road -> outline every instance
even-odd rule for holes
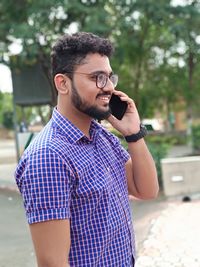
[[[0,191],[0,209],[1,213],[0,218],[0,267],[36,267],[36,266],[31,239],[29,234],[29,230],[25,220],[24,212],[19,194],[14,192],[10,192]]]

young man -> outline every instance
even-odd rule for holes
[[[128,193],[140,199],[148,199],[156,197],[158,190],[158,184],[156,171],[154,163],[143,138],[145,134],[141,126],[139,116],[134,101],[121,91],[115,90],[119,78],[113,73],[109,60],[114,48],[108,40],[86,32],[62,36],[53,47],[52,56],[52,68],[54,83],[58,93],[57,107],[55,107],[51,120],[26,150],[16,170],[16,181],[22,195],[39,267],[97,267],[125,267],[134,266],[135,249],[134,244],[134,235],[131,218]],[[110,114],[109,103],[112,94],[116,94],[123,101],[129,103],[125,114],[120,121]],[[105,118],[127,139],[129,153],[122,148],[118,139],[96,122]]]

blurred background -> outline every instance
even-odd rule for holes
[[[2,132],[6,129],[14,130],[18,133],[38,131],[49,119],[52,109],[56,102],[56,98],[51,79],[49,62],[51,47],[57,37],[64,33],[73,33],[77,31],[89,31],[111,39],[115,46],[116,51],[112,61],[113,70],[119,75],[119,88],[124,91],[135,100],[142,120],[153,135],[149,139],[150,143],[159,143],[159,148],[164,155],[166,150],[165,145],[188,144],[198,151],[199,145],[200,123],[199,119],[200,111],[200,97],[199,76],[200,66],[199,62],[200,54],[200,36],[199,19],[200,5],[199,1],[183,0],[165,0],[161,1],[149,0],[130,0],[114,1],[92,0],[72,1],[60,0],[31,1],[19,0],[13,5],[12,1],[2,0],[0,5],[0,123]],[[160,146],[160,139],[164,146]],[[18,151],[18,159],[21,152]]]
[[[20,202],[13,179],[13,171],[22,153],[34,137],[44,126],[50,118],[52,110],[56,103],[56,97],[51,78],[50,61],[50,55],[51,47],[57,38],[64,33],[74,33],[78,31],[89,31],[108,38],[115,44],[115,54],[111,60],[113,71],[119,75],[119,89],[125,92],[134,99],[142,120],[149,132],[146,140],[156,163],[160,186],[160,195],[156,202],[131,204],[136,211],[136,231],[138,235],[138,249],[144,254],[143,241],[148,239],[152,224],[148,223],[152,220],[159,220],[163,211],[172,209],[176,211],[177,205],[190,205],[189,210],[199,205],[200,181],[200,64],[200,29],[199,25],[200,9],[200,0],[194,0],[83,0],[40,0],[36,1],[28,0],[1,0],[0,5],[0,182],[1,205],[5,215],[0,219],[0,223],[5,226],[8,232],[2,230],[8,245],[7,250],[3,241],[0,245],[0,253],[7,251],[12,247],[15,252],[18,235],[15,243],[8,243],[15,235],[7,229],[12,229],[12,225],[6,225],[6,218],[12,214],[9,210],[16,210],[16,205],[20,206]],[[194,255],[189,254],[188,258],[193,260],[193,265],[183,260],[173,265],[169,262],[161,266],[189,267],[194,266],[200,266]],[[15,265],[5,252],[0,257],[0,267],[9,267]],[[155,262],[151,264],[151,256],[145,254],[137,267],[148,266],[157,266]],[[20,266],[33,266],[25,260],[23,251],[24,245],[18,251],[23,262]],[[26,225],[22,210],[19,216],[18,227],[22,224]],[[121,136],[113,128],[109,129],[121,138],[123,145],[126,146]],[[29,256],[33,254],[31,246],[24,246],[30,250]],[[23,236],[29,235],[25,226]],[[25,238],[27,244],[31,244],[30,240]],[[151,249],[156,243],[151,243]],[[196,229],[193,224],[190,228]],[[160,262],[165,263],[164,258]],[[105,127],[109,127],[105,122]]]

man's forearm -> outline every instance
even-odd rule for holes
[[[128,144],[128,148],[132,161],[132,175],[136,189],[141,198],[145,199],[149,198],[153,198],[157,196],[159,188],[158,182],[157,173],[154,161],[145,143],[144,139],[142,139],[138,141],[134,143],[134,142]]]

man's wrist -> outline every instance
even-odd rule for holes
[[[124,136],[125,140],[129,143],[130,142],[136,142],[147,135],[147,131],[146,127],[142,124],[140,124],[140,130],[136,133],[130,134],[132,135]]]

